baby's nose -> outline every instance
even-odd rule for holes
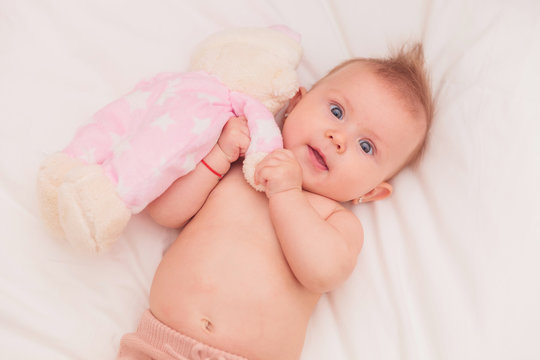
[[[325,133],[325,137],[329,139],[336,147],[337,152],[338,154],[342,154],[346,149],[346,142],[344,136],[339,131],[331,130],[327,130]]]

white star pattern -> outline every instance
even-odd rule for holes
[[[216,103],[221,100],[219,97],[214,96],[207,93],[197,93],[197,98],[200,99],[208,101],[211,105],[212,104]]]
[[[131,146],[127,138],[113,132],[109,132],[109,136],[110,136],[112,142],[112,146],[115,157],[119,156],[126,151],[131,149]]]
[[[80,158],[84,161],[89,164],[96,164],[95,157],[96,148],[89,148],[84,151]]]
[[[144,109],[147,107],[147,103],[148,99],[151,94],[152,93],[138,90],[126,96],[125,97],[126,102],[128,103],[132,112],[137,110]]]
[[[258,119],[254,121],[257,125],[250,134],[251,140],[252,145],[258,144],[260,140],[271,139],[275,137],[280,135],[279,129],[275,123],[265,120]]]
[[[169,126],[175,124],[175,122],[171,117],[169,113],[167,113],[155,119],[151,124],[151,126],[156,126],[160,128],[163,132],[166,132]]]
[[[167,87],[162,93],[156,102],[157,105],[162,106],[168,99],[173,98],[177,95],[177,90],[178,85],[183,81],[180,79],[174,79],[176,80],[169,81]]]
[[[123,141],[116,146],[115,146],[113,150],[115,158],[116,157],[118,157],[126,151],[130,150],[131,148],[131,147],[130,143],[127,140]]]
[[[152,173],[153,177],[158,177],[162,174],[162,170],[166,162],[166,157],[161,157],[158,164],[153,168]]]
[[[271,121],[267,120],[262,120],[257,119],[256,122],[258,126],[256,131],[260,134],[264,134],[264,137],[269,138],[275,137],[280,135],[280,132],[278,127],[274,120]]]
[[[207,130],[210,125],[211,121],[210,118],[199,118],[195,116],[193,117],[194,125],[191,132],[194,134],[200,134]]]

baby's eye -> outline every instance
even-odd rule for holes
[[[360,140],[359,143],[360,146],[363,151],[367,154],[372,155],[373,153],[373,145],[367,140]]]
[[[330,106],[330,110],[333,115],[337,118],[341,120],[343,117],[343,110],[337,105],[333,104],[331,105]]]

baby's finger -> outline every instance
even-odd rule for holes
[[[290,150],[286,149],[278,149],[271,153],[273,154],[278,158],[279,158],[283,160],[288,160],[294,158],[294,156],[292,152]]]
[[[268,172],[276,166],[267,160],[268,156],[267,157],[257,164],[255,170],[254,179],[256,184],[265,184],[268,179]]]
[[[262,165],[259,163],[256,168],[255,170],[254,177],[254,181],[256,185],[264,184],[265,186],[265,182],[261,174],[261,170],[264,168],[259,166]]]
[[[285,156],[277,150],[274,150],[274,151],[266,156],[263,160],[264,161],[271,161],[275,162],[278,161],[282,161],[286,160]]]
[[[239,140],[239,144],[240,156],[245,156],[245,153],[249,147],[250,143],[250,139],[249,136],[244,136]]]
[[[240,130],[242,133],[243,134],[249,138],[250,138],[250,133],[249,129],[246,124],[246,126],[241,127]]]
[[[277,166],[281,163],[281,160],[275,158],[270,155],[268,155],[260,161],[256,168],[257,169],[267,168],[268,167],[273,168]]]

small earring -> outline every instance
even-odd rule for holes
[[[284,113],[284,118],[288,117],[289,115],[289,113],[287,112]]]
[[[357,205],[363,202],[363,201],[362,197],[358,197],[360,198],[353,199],[352,202],[355,205]]]

